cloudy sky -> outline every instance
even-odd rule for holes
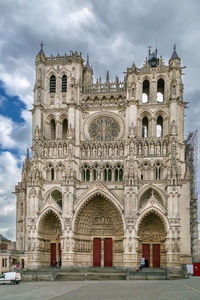
[[[21,166],[25,156],[26,150],[31,144],[31,115],[29,111],[32,107],[35,70],[34,60],[40,46],[40,41],[44,41],[44,51],[47,56],[67,53],[71,50],[81,51],[84,57],[89,53],[95,76],[105,78],[108,69],[113,79],[116,74],[122,78],[124,70],[134,62],[137,66],[141,67],[147,55],[148,45],[155,49],[156,43],[160,56],[161,54],[167,63],[171,55],[174,42],[177,46],[177,51],[182,60],[182,65],[187,67],[184,77],[185,91],[185,101],[190,102],[189,107],[186,111],[185,125],[187,132],[196,129],[200,128],[200,106],[199,102],[200,88],[200,61],[199,57],[200,37],[200,1],[196,0],[70,0],[0,0],[0,233],[9,238],[15,239],[15,197],[12,193],[16,183],[20,180]]]

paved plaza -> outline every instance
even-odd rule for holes
[[[200,299],[200,278],[191,278],[187,280],[176,280],[170,281],[168,280],[152,281],[90,281],[86,282],[82,281],[42,282],[23,282],[18,285],[0,285],[0,300],[33,300],[38,299],[47,300],[60,300],[69,299],[78,300],[89,299],[93,300],[98,299],[107,300],[116,299],[121,299],[125,300],[130,299],[146,299],[151,300],[155,299],[186,300]]]

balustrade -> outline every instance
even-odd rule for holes
[[[61,141],[63,140],[58,141],[54,141],[48,140],[50,141],[46,141],[41,148],[41,156],[44,158],[64,158],[69,156],[73,154],[73,149],[74,147],[72,142],[69,141],[65,142]]]
[[[164,138],[155,138],[153,139],[137,139],[136,151],[138,156],[147,156],[145,157],[154,156],[166,156],[168,153],[168,143],[169,145],[168,139]]]
[[[120,81],[114,82],[109,82],[103,83],[99,81],[95,82],[97,83],[92,83],[88,84],[88,83],[83,84],[82,89],[82,93],[87,93],[85,94],[94,93],[106,93],[121,92],[125,92],[125,83]]]
[[[95,158],[93,159],[102,158],[104,159],[109,158],[123,158],[124,156],[124,144],[120,142],[93,142],[91,141],[90,143],[86,142],[83,142],[81,146],[81,155],[83,159],[90,159]]]

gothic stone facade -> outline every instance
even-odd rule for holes
[[[181,60],[174,49],[168,65],[154,52],[149,51],[149,56],[142,68],[137,68],[134,63],[127,71],[123,82],[117,78],[111,83],[108,72],[104,83],[99,79],[93,83],[93,72],[88,59],[85,63],[81,54],[75,52],[62,56],[46,57],[42,47],[36,58],[36,78],[34,90],[34,103],[32,111],[33,122],[32,157],[27,153],[22,172],[22,179],[16,187],[17,203],[17,249],[24,252],[27,267],[39,267],[59,264],[63,266],[120,266],[135,267],[139,265],[141,257],[145,257],[147,267],[178,267],[182,264],[190,263],[198,250],[194,247],[197,236],[193,232],[190,225],[191,215],[190,174],[185,157],[184,130],[184,111],[186,104],[183,99],[183,92]]]

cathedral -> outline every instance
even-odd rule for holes
[[[23,165],[21,182],[14,188],[17,199],[16,219],[17,247],[23,257],[27,268],[81,266],[105,267],[109,266],[122,267],[138,267],[142,258],[146,267],[161,268],[173,268],[192,263],[198,254],[197,203],[192,191],[192,178],[186,153],[186,145],[184,141],[184,112],[187,103],[183,100],[182,65],[175,46],[168,64],[154,51],[150,49],[143,66],[139,68],[134,64],[127,68],[123,81],[117,77],[111,82],[108,71],[104,82],[101,77],[93,82],[93,71],[88,58],[84,60],[81,53],[71,51],[63,56],[46,56],[41,42],[41,48],[36,57],[36,76],[34,90],[34,102],[32,112],[32,139],[31,156],[28,151]]]

